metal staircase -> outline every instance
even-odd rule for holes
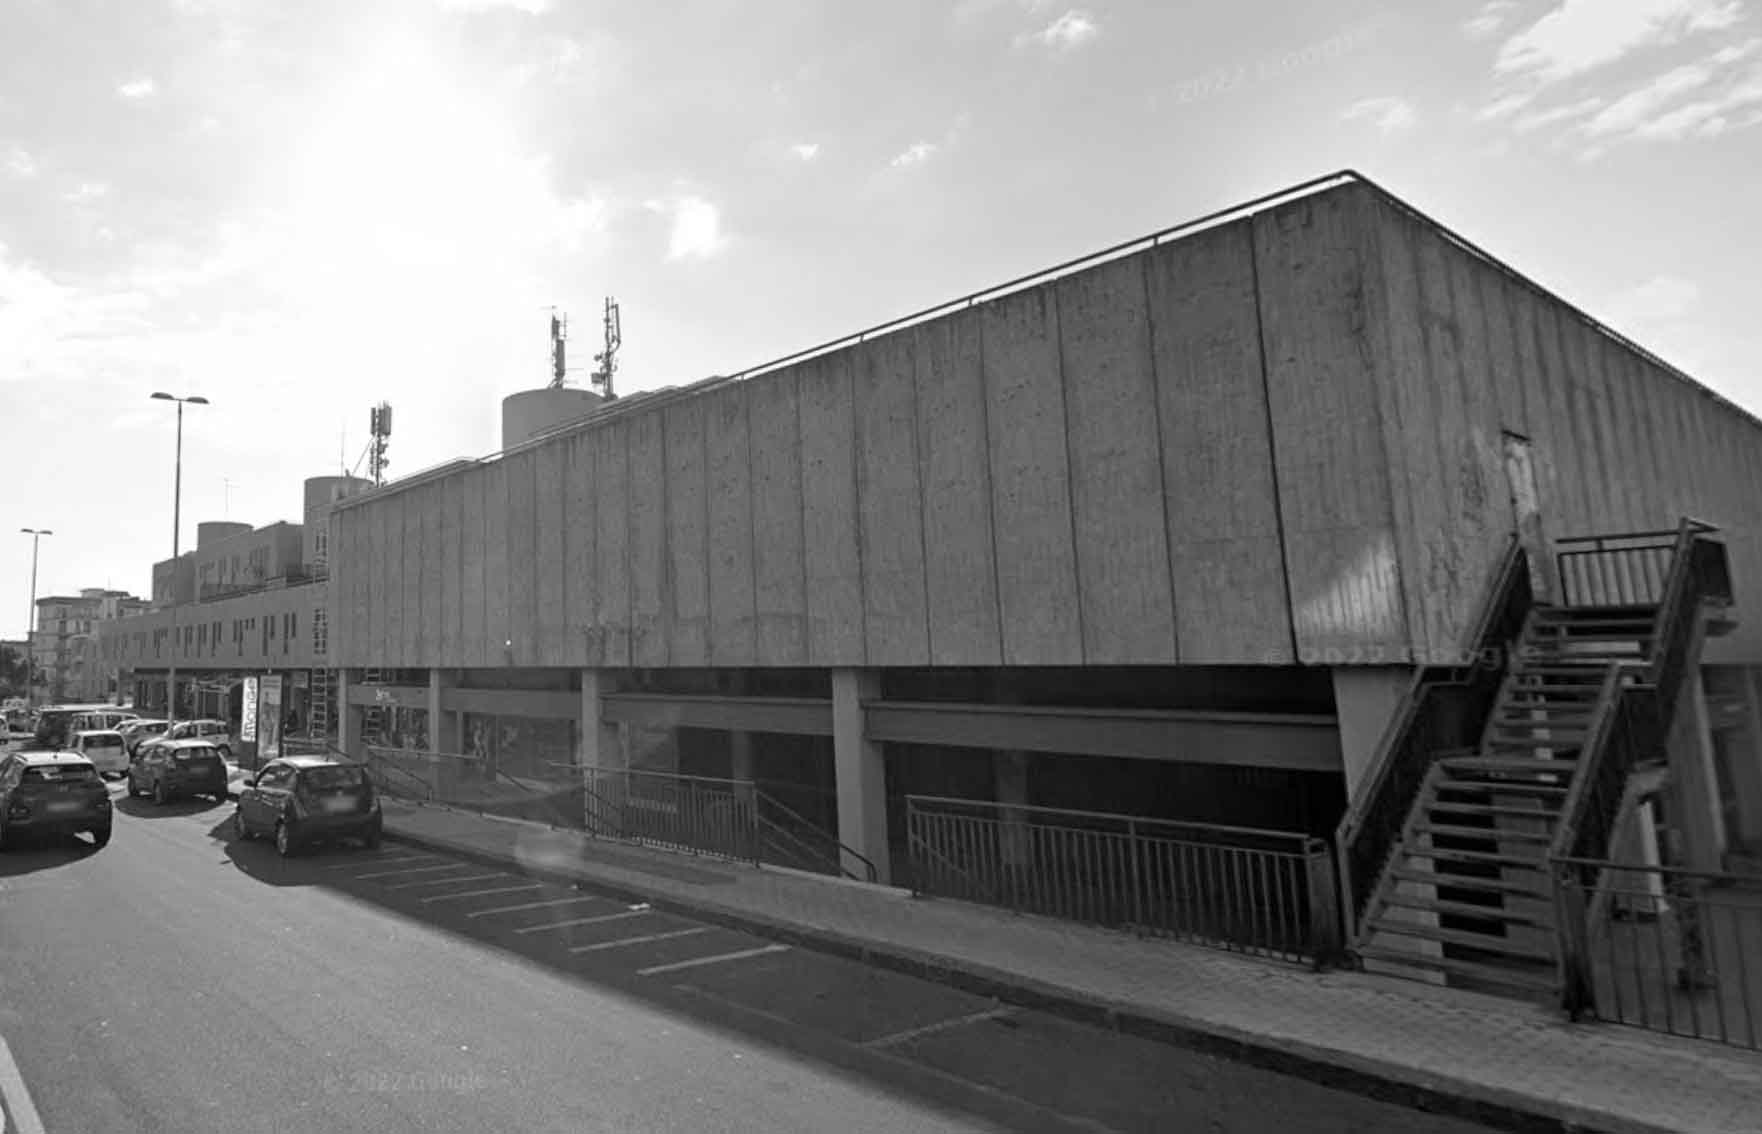
[[[1356,956],[1373,967],[1427,972],[1457,986],[1552,1000],[1563,988],[1552,873],[1563,860],[1604,859],[1633,800],[1632,778],[1664,767],[1677,691],[1698,660],[1702,635],[1730,625],[1718,613],[1732,598],[1723,547],[1707,525],[1685,520],[1678,530],[1561,542],[1559,604],[1533,601],[1527,557],[1514,543],[1499,571],[1470,643],[1478,659],[1473,665],[1420,673],[1386,735],[1365,791],[1354,800],[1338,836]]]

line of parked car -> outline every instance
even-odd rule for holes
[[[39,715],[32,740],[0,758],[0,850],[12,835],[91,835],[96,847],[108,845],[114,823],[107,779],[126,779],[130,798],[151,797],[157,805],[204,794],[223,804],[227,800],[232,749],[226,721],[212,720],[170,722],[135,716],[125,709],[88,707],[74,711],[51,709]],[[290,856],[315,843],[354,839],[373,849],[379,845],[383,829],[381,806],[370,777],[361,766],[320,756],[301,755],[276,759],[240,783],[233,833],[242,841],[261,835],[272,838],[280,855]]]

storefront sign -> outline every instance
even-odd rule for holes
[[[259,697],[258,677],[245,677],[243,685],[240,737],[241,741],[247,743],[254,742],[258,739],[257,732]]]

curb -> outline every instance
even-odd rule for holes
[[[505,855],[396,829],[387,823],[384,839],[627,901],[646,903],[655,910],[757,935],[814,952],[835,956],[1111,1031],[1249,1065],[1411,1109],[1450,1117],[1520,1134],[1683,1134],[1680,1130],[1448,1078],[1295,1041],[1280,1041],[1217,1024],[1146,1011],[1133,1005],[1084,994],[966,960],[868,940],[733,909],[715,903],[655,895],[630,886],[525,863]]]

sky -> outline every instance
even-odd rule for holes
[[[200,520],[299,521],[302,479],[360,465],[372,405],[392,403],[391,477],[498,448],[501,398],[548,381],[549,307],[570,316],[572,364],[589,369],[606,295],[622,307],[619,392],[687,383],[749,366],[1318,175],[1353,167],[1748,408],[1762,413],[1762,277],[1754,263],[1762,242],[1762,18],[1752,0],[1427,0],[1177,4],[1142,0],[892,0],[888,3],[680,0],[658,5],[562,0],[0,0],[0,426],[9,443],[5,530],[43,528],[38,595],[103,585],[148,593],[152,563],[171,554],[174,409],[151,392],[209,397],[184,419],[183,548]],[[0,561],[0,637],[18,637],[28,611],[31,538],[18,533]]]

